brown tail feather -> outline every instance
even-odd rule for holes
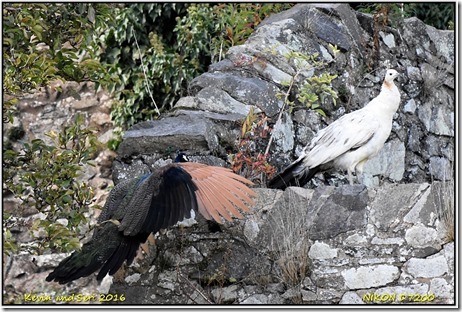
[[[223,179],[219,180],[214,178],[210,178],[205,182],[215,188],[216,192],[215,195],[219,197],[222,202],[233,203],[233,211],[239,213],[234,206],[236,206],[244,211],[249,211],[249,207],[241,202],[243,201],[250,204],[253,200],[246,201],[236,194],[239,192],[239,188],[233,184],[240,182],[223,181]],[[250,199],[247,195],[246,197]]]
[[[219,201],[217,199],[213,192],[209,187],[204,181],[195,181],[198,187],[200,196],[203,198],[204,207],[210,214],[214,216],[215,221],[221,223],[220,217],[216,217],[215,211],[219,213],[223,217],[230,222],[232,219],[232,217]]]
[[[234,217],[239,218],[244,218],[237,208],[248,213],[249,206],[255,204],[252,198],[258,195],[245,184],[254,185],[251,181],[234,173],[229,169],[221,167],[209,166],[197,163],[181,163],[181,165],[191,176],[198,189],[197,193],[198,197],[199,210],[204,217],[208,219],[212,218],[221,224],[221,216],[229,221]]]
[[[233,176],[230,176],[228,172],[226,175],[212,176],[211,178],[223,187],[225,188],[237,198],[243,201],[252,205],[256,203],[253,200],[250,196],[256,197],[256,193],[245,185],[233,179]],[[248,211],[249,207],[245,206],[244,210]],[[226,183],[222,183],[224,179]]]
[[[238,218],[243,218],[242,214],[237,210],[235,206],[239,206],[239,207],[244,210],[248,208],[239,201],[234,198],[229,198],[232,196],[228,196],[227,191],[222,184],[215,184],[212,179],[208,179],[201,182],[201,184],[206,184],[208,188],[212,192],[211,195],[215,197],[221,205],[225,208],[227,212],[229,212],[233,215]],[[226,195],[221,195],[225,193]]]

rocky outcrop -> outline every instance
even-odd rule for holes
[[[345,113],[360,108],[378,94],[385,68],[396,68],[401,74],[398,82],[403,102],[394,119],[392,134],[379,155],[366,164],[364,185],[345,186],[340,172],[333,177],[320,175],[306,188],[290,188],[284,192],[262,189],[254,213],[239,221],[216,228],[200,218],[192,228],[180,227],[161,233],[145,262],[129,268],[128,277],[112,285],[111,292],[127,294],[127,303],[163,304],[222,303],[258,304],[309,303],[361,304],[366,303],[408,303],[421,300],[433,303],[453,303],[453,226],[450,215],[454,208],[451,198],[454,154],[454,117],[453,50],[440,46],[444,42],[451,47],[453,32],[439,31],[414,18],[403,20],[399,28],[382,27],[378,30],[371,16],[354,12],[345,4],[299,4],[292,9],[266,19],[244,45],[231,47],[224,61],[211,65],[208,72],[194,79],[189,85],[190,95],[177,102],[175,112],[161,120],[143,123],[127,131],[114,166],[114,179],[123,179],[166,163],[158,158],[162,155],[174,156],[176,150],[186,151],[193,160],[213,164],[220,164],[239,136],[240,122],[252,107],[275,120],[283,102],[278,93],[286,91],[284,84],[295,74],[296,68],[285,55],[289,50],[311,54],[318,53],[327,66],[302,73],[304,79],[321,71],[339,75],[331,86],[341,94],[337,106],[328,101],[322,104],[329,117],[323,118],[315,112],[296,106],[291,114],[285,113],[280,124],[273,130],[276,134],[270,161],[280,168],[292,161],[318,130]],[[340,52],[336,56],[329,45],[336,46]],[[378,51],[373,44],[375,35],[379,41]]]
[[[155,122],[143,124],[143,132],[137,127],[127,132],[125,142],[119,151],[126,156],[132,141],[150,140],[149,150],[144,153],[168,153],[168,149],[184,149],[197,154],[207,152],[224,157],[237,136],[235,121],[242,120],[252,106],[276,121],[276,115],[282,106],[282,99],[276,95],[287,89],[283,86],[295,73],[296,68],[285,55],[290,51],[302,52],[308,55],[317,53],[328,66],[300,73],[304,80],[321,71],[339,75],[332,83],[332,87],[339,92],[340,99],[336,107],[329,100],[321,105],[330,117],[321,119],[315,112],[296,106],[292,114],[284,114],[282,121],[274,130],[276,140],[270,151],[272,163],[280,169],[292,161],[313,136],[316,131],[345,113],[360,108],[378,94],[385,68],[396,68],[401,74],[397,84],[401,92],[402,104],[395,117],[391,136],[379,155],[366,164],[363,184],[370,186],[378,186],[385,181],[406,183],[413,182],[429,182],[433,180],[451,180],[454,158],[454,73],[453,32],[437,30],[414,18],[404,19],[396,30],[385,25],[377,29],[371,16],[355,12],[346,4],[298,4],[293,9],[273,16],[264,21],[245,44],[231,48],[224,60],[210,66],[210,71],[192,80],[189,86],[191,96],[183,98],[176,104],[175,118],[169,117],[161,122],[167,126],[161,129],[161,124]],[[318,176],[313,185],[319,185],[325,178]],[[175,137],[185,138],[185,135],[194,138],[176,142]],[[341,51],[335,55],[329,45],[337,47]],[[376,36],[379,43],[377,52],[373,44]],[[369,67],[372,59],[377,66]]]
[[[41,89],[34,93],[23,95],[19,101],[17,108],[17,113],[13,125],[7,124],[3,124],[4,130],[4,139],[14,143],[24,137],[31,140],[36,138],[44,140],[48,143],[51,143],[50,138],[44,134],[52,130],[59,132],[64,126],[72,121],[77,113],[84,116],[86,126],[90,127],[98,132],[98,138],[102,143],[106,143],[112,136],[112,132],[113,124],[110,117],[110,112],[113,101],[107,93],[103,91],[95,92],[93,83],[89,82],[80,83],[74,82],[69,82],[63,83],[59,81],[55,81],[49,86]],[[18,133],[22,135],[18,137],[13,135]]]
[[[126,294],[126,304],[196,304],[219,303],[259,304],[326,303],[356,304],[371,303],[406,303],[426,300],[431,303],[454,303],[454,243],[449,243],[447,223],[443,221],[439,199],[451,192],[443,182],[430,184],[387,184],[379,190],[368,190],[362,185],[336,187],[324,186],[314,190],[292,187],[285,191],[258,189],[259,201],[245,219],[214,227],[199,217],[193,227],[179,226],[157,235],[156,243],[141,264],[130,268],[125,280],[114,284],[111,289],[112,293]]]

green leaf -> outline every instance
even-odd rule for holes
[[[87,16],[89,21],[94,24],[95,22],[95,10],[91,4],[88,8],[88,11]]]
[[[323,110],[319,108],[314,110],[319,113],[321,116],[326,117],[327,117],[327,116]]]
[[[40,41],[44,38],[42,38],[43,27],[41,25],[37,24],[33,26],[32,29],[34,33]]]

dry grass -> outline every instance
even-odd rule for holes
[[[439,220],[443,223],[443,227],[445,231],[445,237],[448,242],[454,241],[455,233],[455,220],[454,216],[455,210],[455,183],[454,179],[453,170],[449,173],[444,175],[449,177],[445,181],[435,184],[437,183],[432,184],[436,187],[434,199],[434,204],[438,213]]]
[[[309,249],[308,240],[308,231],[306,211],[298,207],[292,206],[290,207],[279,207],[271,212],[273,235],[271,247],[276,257],[276,262],[280,268],[280,279],[289,286],[298,286],[308,274],[308,253]],[[286,192],[287,196],[291,196],[291,192]],[[291,203],[290,199],[288,202]]]
[[[439,215],[439,218],[443,224],[446,234],[446,238],[449,242],[454,241],[455,233],[455,223],[454,214],[455,210],[454,199],[455,192],[454,185],[454,180],[449,180],[451,181],[441,182],[440,189],[437,193],[437,197],[436,201],[438,202],[437,206]]]

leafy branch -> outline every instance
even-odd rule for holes
[[[321,106],[327,99],[331,99],[335,106],[338,95],[336,91],[331,86],[331,82],[338,76],[324,73],[318,76],[313,75],[314,70],[326,66],[324,62],[318,60],[319,54],[308,55],[301,52],[291,51],[284,55],[289,62],[293,61],[296,71],[290,81],[281,83],[288,88],[286,92],[281,92],[276,95],[283,100],[283,104],[280,110],[275,124],[280,123],[283,113],[288,105],[291,111],[296,104],[288,99],[294,88],[297,88],[297,84],[299,77],[308,73],[312,75],[304,81],[298,89],[296,99],[301,103],[305,104],[306,107],[314,110],[323,116],[326,116]],[[264,155],[268,155],[274,136],[274,131],[273,131],[268,142]],[[336,46],[329,45],[335,56],[339,53]]]

